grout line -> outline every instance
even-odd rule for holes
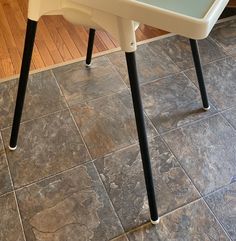
[[[174,128],[163,132],[159,134],[161,135],[165,135],[173,131],[175,131],[182,128],[186,127],[191,126],[199,122],[203,121],[207,119],[212,118],[218,115],[219,113],[220,112],[215,112],[217,113],[214,113],[210,115],[199,119],[194,121],[192,121],[189,123],[184,124],[180,126]]]
[[[236,15],[235,15],[233,16],[232,16],[224,18],[218,20],[216,24],[217,24],[225,22],[236,19]]]
[[[119,239],[124,237],[129,241],[130,241],[130,240],[126,234],[125,231],[124,233],[115,237],[108,241],[118,241],[121,240]],[[122,240],[123,240],[123,239],[122,238]]]
[[[172,149],[168,144],[162,135],[160,135],[161,140],[162,140],[169,150],[170,152],[174,157],[181,168],[186,176],[187,177],[194,188],[199,196],[200,197],[202,197],[202,195],[200,191],[194,183],[194,182],[191,177],[190,177],[188,173],[181,163],[177,157],[174,153]]]
[[[200,196],[199,198],[192,201],[184,205],[177,208],[176,209],[164,214],[159,216],[159,218],[160,220],[165,217],[168,216],[177,211],[187,207],[203,199]],[[151,222],[149,221],[145,223],[140,225],[141,226],[135,227],[131,229],[124,233],[127,235],[130,233],[134,232],[138,230],[143,227],[151,225]],[[153,226],[154,228],[155,226],[158,227],[158,223],[157,225]]]
[[[159,217],[162,218],[163,218],[170,215],[175,212],[182,209],[187,207],[191,205],[200,201],[201,199],[202,201],[202,197],[200,195],[199,198],[196,199],[188,203],[177,208],[176,209],[164,214]]]
[[[216,62],[219,61],[224,60],[230,58],[234,58],[226,54],[225,56],[214,59],[206,63],[202,63],[202,60],[201,62],[202,68],[206,67],[206,66]],[[181,70],[181,72],[185,72],[195,70],[195,66],[194,65],[190,67],[185,69]]]
[[[50,72],[53,77],[56,84],[62,97],[63,97],[67,108],[69,108],[69,105],[64,94],[64,93],[59,84],[53,70],[51,69],[50,68]]]
[[[13,192],[14,197],[16,206],[19,219],[20,224],[22,231],[22,233],[24,241],[26,241],[26,237],[24,228],[23,226],[22,217],[21,215],[19,206],[16,194],[16,191],[14,187],[14,184],[10,168],[8,158],[5,151],[4,145],[4,141],[2,137],[2,133],[0,131],[0,142],[1,140],[3,144],[4,152],[5,156],[8,169],[10,179],[13,190],[10,192]]]
[[[106,94],[102,96],[97,97],[93,99],[90,99],[83,101],[70,105],[69,106],[68,108],[74,109],[73,108],[79,105],[84,105],[88,103],[99,101],[101,99],[108,97],[112,97],[112,96],[121,94],[122,92],[127,91],[127,88],[123,88],[125,89],[120,90],[117,92],[112,92],[108,94]]]
[[[217,45],[217,48],[218,46],[221,50],[222,48],[222,50],[226,56],[230,56],[229,51],[216,39],[210,35],[208,37],[211,41]]]
[[[196,87],[199,93],[200,97],[200,100],[202,104],[202,100],[200,91],[199,84],[197,83],[194,82],[196,81],[191,80],[187,75],[185,71],[182,73],[195,87]],[[211,97],[208,93],[206,83],[205,84],[206,88],[208,101],[211,108],[213,107],[216,112],[219,112],[217,108],[212,102],[211,100],[214,100],[212,101],[216,102],[213,97]],[[197,79],[197,81],[198,83],[198,79],[197,77],[196,72],[195,70],[195,75]],[[205,82],[205,78],[204,81]]]
[[[230,241],[233,241],[233,239],[231,239],[230,234],[229,236],[228,232],[224,227],[224,226],[217,217],[213,211],[208,204],[204,198],[202,198],[202,199],[204,203],[207,207],[210,212],[215,219],[216,221],[223,231],[225,233],[226,237],[228,237]]]
[[[149,46],[151,45],[147,45],[152,53],[154,54],[152,55],[156,54],[158,55],[159,53],[164,55],[164,57],[168,57],[165,59],[169,59],[170,63],[171,61],[172,63],[179,71],[175,73],[178,73],[182,71],[181,69],[176,62],[177,61],[174,61],[170,55],[160,46],[158,46],[160,50],[161,47],[161,52],[159,52],[156,50],[154,49],[156,48]],[[173,35],[171,36],[175,36],[177,35]],[[154,42],[153,40],[151,43]]]
[[[104,97],[108,97],[113,95],[118,94],[124,91],[129,89],[127,85],[116,69],[114,65],[110,62],[109,58],[108,58],[105,56],[107,60],[111,64],[113,69],[117,74],[121,81],[122,85],[123,85],[121,90],[115,91],[111,91],[111,93],[108,93],[91,99],[83,100],[82,100],[77,103],[70,105],[72,104],[69,104],[64,94],[62,89],[61,88],[53,71],[53,69],[51,69],[51,72],[53,76],[55,79],[57,85],[65,100],[66,104],[68,108],[73,108],[75,106],[91,102],[101,99]],[[85,65],[84,68],[86,68]]]
[[[224,117],[223,112],[227,111],[225,110],[221,112],[219,112],[219,115],[229,124],[232,129],[236,132],[236,129],[226,117]],[[233,110],[233,107],[232,108]]]
[[[118,75],[119,76],[126,87],[127,88],[129,89],[129,86],[118,71],[115,65],[113,64],[108,56],[106,56],[109,62],[112,66],[112,67],[114,70]]]
[[[54,178],[58,176],[71,171],[80,167],[91,163],[92,161],[93,160],[88,160],[86,161],[85,161],[81,163],[66,169],[50,175],[37,180],[31,182],[19,187],[14,189],[15,191],[19,191],[25,188],[28,188],[35,184],[40,183],[49,179]]]
[[[66,99],[60,86],[53,71],[51,71],[53,76],[54,76],[56,83],[60,91],[63,95],[65,99],[66,104],[68,107],[69,112],[72,119],[72,121],[73,121],[80,136],[87,152],[91,161],[93,160],[92,156],[89,150],[87,143],[85,141],[81,131],[80,132],[79,126],[78,126],[72,113],[70,107],[69,109],[69,105]]]
[[[97,169],[95,163],[94,165],[94,161],[92,161],[92,163],[94,167],[100,181],[103,187],[109,201],[110,201],[112,208],[114,212],[117,217],[117,218],[119,221],[123,230],[124,231],[122,235],[125,233],[125,228],[122,223],[120,218],[117,212],[116,212],[114,204],[109,195],[105,186],[105,184],[101,178],[101,177]]]
[[[177,35],[174,33],[169,33],[165,34],[155,37],[144,40],[137,42],[138,47],[140,45],[141,45],[149,43],[154,41],[163,39],[171,37]]]
[[[16,204],[17,208],[18,216],[19,214],[19,219],[22,230],[23,235],[23,239],[26,241],[26,236],[23,224],[22,217],[19,206],[18,200],[16,195],[16,191],[15,190],[13,191]]]
[[[12,190],[6,192],[0,195],[0,198],[4,197],[5,196],[9,194],[13,193],[14,190],[13,190],[13,187],[12,187]],[[8,172],[9,172],[9,168],[8,168]],[[7,166],[8,167],[8,166]]]
[[[80,132],[79,126],[78,126],[74,117],[69,107],[69,112],[72,119],[81,138],[84,145],[88,153],[89,157],[92,162],[93,158],[89,150],[87,143],[85,141],[81,131]]]
[[[25,124],[32,121],[39,120],[41,119],[49,116],[55,114],[68,110],[68,108],[65,108],[52,112],[46,114],[38,117],[36,117],[32,119],[30,119],[20,122],[20,126],[22,124]],[[1,131],[6,131],[4,130],[8,129],[12,127],[12,125],[10,125],[5,127],[1,129],[0,130]]]
[[[226,54],[225,56],[218,58],[217,58],[206,63],[202,63],[202,67],[205,67],[213,63],[228,59],[232,58],[230,59],[234,58]],[[182,71],[186,72],[190,70],[195,69],[195,66],[193,66],[185,70]]]

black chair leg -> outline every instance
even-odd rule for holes
[[[153,181],[151,165],[149,152],[148,147],[148,143],[145,125],[141,96],[140,92],[137,72],[135,56],[135,52],[126,53],[126,60],[127,64],[130,83],[132,95],[134,109],[135,115],[138,134],[141,154],[143,166],[145,180],[147,192],[150,211],[151,221],[153,224],[157,224],[159,220],[156,203],[155,197],[155,193]]]
[[[202,69],[199,52],[198,47],[198,45],[197,40],[190,39],[190,42],[192,53],[193,58],[196,72],[198,80],[201,96],[203,105],[203,109],[205,110],[209,110],[210,108],[206,91]]]
[[[91,64],[92,55],[94,42],[95,32],[97,30],[93,29],[90,29],[89,32],[88,46],[87,48],[86,63],[86,67],[89,67]]]
[[[22,113],[24,102],[27,85],[28,78],[30,67],[33,49],[35,37],[37,26],[37,22],[32,20],[28,19],[27,26],[25,41],[23,56],[21,69],[19,82],[15,109],[13,123],[10,141],[9,149],[11,150],[15,150],[17,146],[17,141],[19,130]]]

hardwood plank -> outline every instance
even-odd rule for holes
[[[17,74],[21,73],[20,72],[21,65],[22,59],[19,55],[18,51],[16,47],[13,47],[8,49],[10,59],[11,59],[12,64],[14,68],[14,72],[11,74],[9,76]],[[32,68],[34,68],[34,65],[32,65]],[[9,75],[5,76],[5,77],[9,77],[7,76]]]
[[[2,4],[0,4],[0,17],[1,15],[0,20],[0,30],[2,30],[2,32],[8,46],[12,47],[16,47],[15,41],[12,34],[11,29],[6,18],[4,10],[2,6]]]
[[[61,18],[62,23],[64,28],[66,28],[68,32],[68,33],[73,40],[75,44],[81,55],[81,56],[85,56],[86,55],[87,47],[87,40],[88,36],[86,33],[86,41],[79,33],[78,26],[73,25],[67,21],[63,18]]]
[[[57,24],[56,19],[52,16],[48,16],[44,18],[44,20],[49,31],[49,33],[55,44],[60,53],[61,56],[64,61],[67,61],[72,59],[72,57],[64,42],[59,34],[57,30]]]
[[[47,47],[50,51],[51,56],[54,62],[54,64],[57,64],[63,62],[63,59],[53,39],[52,38],[48,28],[44,20],[45,20],[45,17],[42,17],[39,22],[39,26],[36,37],[37,37],[42,40]]]
[[[98,34],[98,36],[104,44],[105,47],[106,45],[106,49],[105,50],[111,49],[116,47],[112,40],[109,38],[108,34],[104,31],[99,31]]]
[[[8,57],[9,55],[7,46],[5,40],[3,36],[3,34],[0,28],[0,44],[1,42],[0,47],[0,59],[3,59]]]
[[[73,40],[74,39],[71,39],[69,34],[66,28],[64,28],[64,27],[61,20],[62,17],[60,16],[55,16],[55,18],[59,24],[57,28],[58,28],[58,32],[60,35],[62,39],[65,43],[70,53],[73,58],[78,58],[82,56],[76,46]]]
[[[5,76],[8,76],[12,74],[14,71],[14,70],[11,59],[10,58],[9,56],[8,58],[2,59],[0,59],[0,67],[2,71],[1,73],[0,71],[0,74],[4,75],[0,78],[2,78]]]
[[[54,64],[53,58],[52,58],[50,53],[44,41],[40,40],[41,39],[36,38],[35,43],[37,47],[41,57],[44,64],[43,68],[44,67],[49,66]]]
[[[228,4],[229,7],[234,7],[235,9],[236,5],[236,0],[230,0]]]

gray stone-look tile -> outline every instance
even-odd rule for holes
[[[225,118],[229,121],[232,126],[236,129],[236,107],[233,108],[228,110],[223,112],[224,113],[222,113]]]
[[[46,71],[35,74],[30,75],[27,90],[22,119],[22,121],[29,120],[60,110],[66,108],[65,100],[60,91],[57,84],[55,79],[50,71]],[[0,128],[4,128],[10,126],[12,123],[13,118],[13,114],[15,106],[16,93],[17,93],[18,80],[17,79],[1,83],[0,88]]]
[[[235,241],[236,239],[236,182],[233,182],[233,183],[226,187],[216,192],[211,194],[205,198],[205,199],[209,206],[215,214],[218,220],[221,222],[225,229],[228,233],[232,240]]]
[[[97,100],[91,101],[80,105],[74,106],[71,109],[77,123],[80,129],[86,143],[93,158],[101,157],[106,154],[119,149],[133,143],[137,140],[137,134],[134,116],[133,105],[131,100],[131,96],[128,90],[126,90],[119,93],[109,96],[104,97]],[[148,135],[153,136],[157,135],[157,134],[153,127],[146,120]]]
[[[11,151],[6,147],[9,164],[15,187],[19,187],[67,169],[80,164],[89,159],[89,156],[76,127],[68,111],[65,111],[54,114],[32,121],[24,123],[21,126],[18,142],[18,147],[15,151]],[[10,130],[10,128],[3,131],[4,144],[8,145]]]
[[[151,83],[142,86],[142,90],[143,102],[145,111],[152,122],[159,132],[162,133],[169,130],[183,125],[199,119],[204,118],[216,112],[213,106],[207,113],[202,108],[202,103],[200,93],[198,89],[194,85],[187,77],[182,74],[178,74],[173,76],[167,77]]]
[[[91,164],[81,166],[52,178],[42,181],[17,191],[17,195],[24,228],[27,240],[34,241],[76,241],[94,241],[109,240],[119,235],[123,232],[120,222],[115,214],[104,188],[98,177],[97,173],[93,165]]]
[[[12,183],[11,185],[10,175],[7,164],[5,151],[4,148],[1,137],[0,139],[0,195],[1,195],[12,190]]]
[[[3,241],[24,241],[22,230],[20,222],[16,204],[14,194],[10,193],[1,197],[0,198],[0,216],[1,214],[0,223],[0,240]]]
[[[142,227],[128,234],[129,240],[132,241],[213,241],[230,241],[216,220],[201,199],[200,201],[195,202],[161,218],[159,225],[154,226],[150,224]]]
[[[180,71],[179,69],[167,55],[163,53],[162,49],[160,47],[159,51],[153,51],[148,47],[149,46],[145,44],[138,46],[136,53],[137,69],[138,69],[139,79],[140,83],[146,83],[153,80],[172,74],[176,73]],[[129,85],[128,73],[127,70],[125,56],[125,52],[114,52],[116,53],[109,54],[108,57],[115,67],[120,74],[124,81]]]
[[[95,164],[107,190],[109,196],[122,223],[125,230],[129,230],[140,225],[149,220],[149,210],[144,181],[142,163],[138,145],[136,145],[107,156],[103,158],[96,160]],[[150,144],[150,150],[155,189],[157,194],[157,200],[159,212],[161,214],[169,212],[176,208],[192,201],[199,197],[196,190],[166,146],[158,136]]]
[[[80,62],[68,65],[54,69],[53,71],[60,86],[69,105],[73,105],[100,97],[109,94],[120,91],[125,88],[127,88],[120,76],[110,62],[106,57],[100,57],[93,59],[91,68],[86,68],[84,62]]]
[[[216,24],[210,34],[210,36],[228,52],[230,53],[232,51],[236,53],[235,49],[236,47],[236,20],[230,20],[232,21],[227,21],[222,23]]]
[[[149,45],[153,50],[160,51],[160,48],[168,55],[181,70],[185,70],[194,66],[191,48],[190,45],[189,39],[179,36],[174,36],[172,37],[166,38],[150,43]],[[216,43],[210,39],[206,39],[198,41],[199,45],[199,50],[202,62],[204,64],[208,63],[219,58],[221,58],[225,56],[223,49],[216,45]]]
[[[224,185],[229,184],[236,173],[236,167],[235,163],[236,157],[236,131],[220,116],[217,115],[196,123],[190,126],[184,127],[168,133],[164,136],[164,138],[196,186],[201,193],[206,194],[217,189]]]
[[[213,105],[220,111],[230,107],[235,106],[236,100],[236,61],[232,58],[227,58],[209,64],[203,67],[203,72],[205,80],[206,86],[207,91]],[[186,75],[196,84],[197,81],[194,68],[186,72]]]

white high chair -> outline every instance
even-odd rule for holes
[[[34,42],[37,24],[38,21],[42,15],[53,15],[58,14],[62,15],[69,21],[75,24],[81,24],[90,27],[90,33],[86,63],[89,66],[91,61],[93,42],[95,29],[101,28],[109,32],[118,40],[122,50],[125,51],[131,90],[138,134],[146,186],[150,211],[151,221],[153,224],[157,224],[159,220],[156,203],[152,175],[147,138],[144,120],[142,103],[140,94],[135,57],[136,46],[135,31],[139,22],[190,38],[191,45],[203,103],[203,107],[206,111],[209,107],[201,68],[196,39],[201,39],[206,38],[228,2],[228,0],[29,0],[28,15],[28,19],[23,57],[18,90],[9,150],[15,150],[17,146],[17,140],[24,101]]]

